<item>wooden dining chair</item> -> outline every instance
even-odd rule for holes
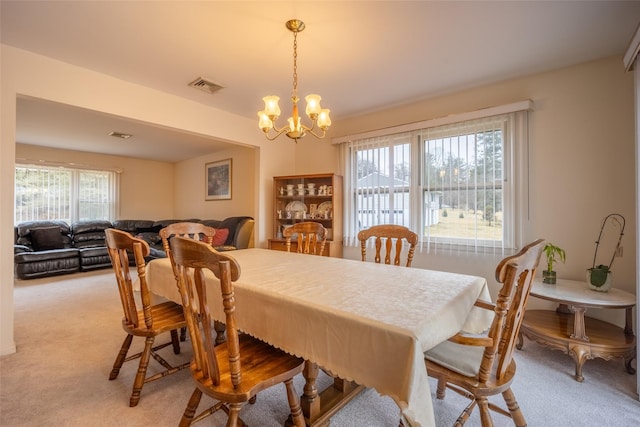
[[[287,253],[291,251],[291,244],[292,236],[296,233],[297,245],[297,251],[298,253],[322,255],[323,254],[327,236],[327,232],[323,225],[317,222],[309,221],[294,224],[290,227],[284,229],[283,236],[286,240]]]
[[[235,318],[236,306],[233,282],[238,280],[241,270],[236,260],[225,253],[216,251],[209,245],[182,237],[173,237],[170,244],[179,275],[178,284],[193,348],[193,360],[191,364],[191,371],[196,387],[187,405],[180,423],[181,427],[188,426],[221,409],[228,414],[227,427],[244,426],[244,422],[239,417],[240,410],[246,402],[252,401],[259,392],[281,382],[285,384],[293,424],[297,427],[304,427],[305,423],[300,404],[300,400],[293,383],[293,377],[302,372],[304,364],[303,360],[238,331]],[[216,312],[213,303],[223,308],[227,330],[227,341],[216,346],[212,336],[212,312]],[[203,393],[218,401],[215,405],[195,415]],[[216,289],[216,297],[212,298],[213,293],[207,294],[207,289]],[[216,277],[205,275],[207,269]]]
[[[138,404],[144,384],[167,376],[187,367],[189,362],[173,367],[156,352],[172,344],[174,354],[180,354],[180,345],[177,330],[186,327],[186,322],[181,305],[171,302],[152,304],[152,297],[147,283],[145,258],[150,252],[149,246],[144,240],[137,238],[126,232],[111,228],[105,230],[107,248],[115,275],[124,314],[122,321],[122,327],[127,334],[114,363],[109,379],[116,379],[124,362],[140,359],[129,404],[132,408]],[[133,282],[130,270],[129,254],[133,254],[140,290],[139,299],[134,296]],[[134,336],[145,337],[145,345],[142,352],[127,356]],[[147,377],[147,369],[151,356],[163,366],[164,370]],[[154,346],[156,336],[170,331],[171,341]]]
[[[384,264],[391,264],[392,254],[392,249],[396,248],[393,257],[393,265],[401,265],[401,254],[406,240],[408,247],[406,266],[410,267],[412,262],[416,246],[418,242],[418,235],[406,227],[398,225],[389,224],[373,226],[359,232],[358,237],[361,247],[362,261],[366,261],[366,251],[367,241],[371,238],[375,238],[375,256],[374,261],[379,264],[382,259],[381,251],[384,243]]]
[[[532,283],[545,244],[541,238],[525,246],[518,254],[503,259],[496,268],[496,280],[502,284],[495,305],[481,300],[476,303],[477,307],[494,311],[493,321],[486,336],[469,336],[461,332],[425,353],[425,362],[428,375],[437,379],[437,399],[444,399],[446,387],[472,400],[453,425],[460,426],[466,422],[475,407],[479,406],[481,423],[483,427],[493,426],[490,409],[511,418],[517,427],[526,427],[526,421],[511,388],[516,372],[516,364],[513,358],[513,353]],[[488,397],[501,394],[507,406],[507,410],[489,401]]]
[[[197,240],[201,240],[211,245],[213,244],[213,239],[216,233],[215,228],[200,223],[192,222],[176,222],[178,223],[173,223],[166,226],[159,231],[159,234],[162,240],[162,246],[169,259],[171,251],[169,241],[172,236],[176,236],[188,237]]]
[[[173,236],[178,236],[185,237],[204,242],[213,246],[213,239],[217,230],[213,227],[205,225],[201,223],[191,222],[178,222],[167,225],[158,232],[161,238],[164,251],[171,263],[176,281],[178,280],[178,273],[174,263],[169,242]],[[225,341],[225,325],[221,322],[215,322],[216,333],[216,345]],[[186,337],[186,327],[181,330],[180,340],[184,341]]]

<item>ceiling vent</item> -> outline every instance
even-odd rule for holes
[[[201,77],[199,77],[187,85],[208,93],[213,94],[225,87],[212,81]]]
[[[131,137],[132,135],[130,134],[113,131],[108,134],[108,135],[114,137],[123,139],[127,139]]]

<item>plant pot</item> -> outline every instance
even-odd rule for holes
[[[596,268],[591,268],[586,270],[586,280],[588,284],[590,289],[601,292],[607,292],[611,288],[612,284],[612,272],[608,270],[604,270]]]
[[[556,284],[556,271],[553,271],[543,270],[543,283],[550,284]]]

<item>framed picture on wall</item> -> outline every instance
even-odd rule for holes
[[[206,182],[205,193],[205,200],[228,200],[232,198],[232,158],[205,164],[205,178]]]

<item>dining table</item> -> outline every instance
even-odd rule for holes
[[[238,261],[241,273],[234,285],[237,325],[240,330],[307,361],[304,373],[306,381],[301,401],[307,425],[327,425],[329,416],[343,404],[332,389],[327,392],[333,395],[323,400],[323,392],[319,393],[315,383],[319,366],[336,379],[333,387],[341,388],[346,401],[361,387],[371,387],[382,395],[391,397],[400,409],[400,421],[407,426],[435,426],[430,386],[423,353],[461,331],[480,333],[487,330],[492,319],[488,311],[474,309],[475,300],[491,300],[486,279],[470,275],[416,268],[411,268],[346,259],[284,252],[258,248],[250,248],[225,253]],[[181,303],[170,259],[164,258],[149,261],[146,272],[151,293]],[[222,304],[213,304],[221,299],[219,288],[211,285],[208,289],[208,298],[213,317],[220,322],[224,319]],[[218,280],[210,273],[209,280]]]

